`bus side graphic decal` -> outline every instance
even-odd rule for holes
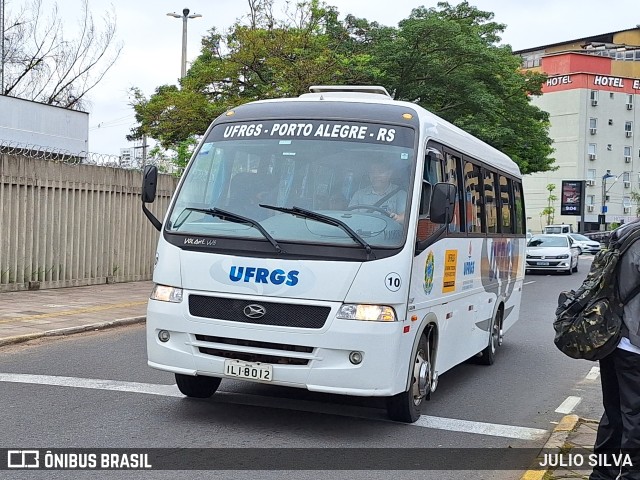
[[[457,250],[445,250],[445,259],[443,279],[443,285],[442,292],[447,293],[452,292],[456,290],[456,282],[457,260]]]
[[[498,297],[503,297],[507,302],[515,288],[521,255],[519,249],[520,241],[513,239],[486,239],[483,243],[483,257],[488,260],[482,262],[482,277],[483,286],[486,291],[494,291]]]

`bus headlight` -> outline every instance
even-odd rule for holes
[[[153,289],[150,298],[154,300],[176,303],[182,302],[183,296],[183,292],[182,288],[173,287],[156,284]]]
[[[337,318],[344,319],[368,321],[375,321],[392,322],[397,320],[395,312],[392,307],[386,306],[357,304],[343,304],[340,308],[337,314]]]

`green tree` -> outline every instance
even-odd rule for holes
[[[635,203],[636,207],[635,211],[636,215],[640,217],[640,193],[634,190],[635,191],[631,191],[630,196],[633,203]]]
[[[530,103],[530,95],[540,95],[545,75],[520,71],[520,58],[514,56],[510,47],[497,45],[505,26],[491,21],[494,13],[479,10],[465,1],[456,6],[440,2],[437,8],[418,7],[394,29],[351,19],[361,33],[361,42],[371,54],[371,62],[380,70],[374,79],[382,83],[399,99],[417,103],[469,132],[510,156],[525,174],[550,169],[553,163],[551,141],[548,136],[549,115]]]
[[[337,9],[315,0],[300,2],[286,20],[279,20],[273,15],[272,0],[248,0],[250,13],[247,21],[237,21],[225,36],[212,29],[202,43],[202,51],[178,86],[161,86],[148,100],[135,90],[133,103],[138,124],[130,137],[139,139],[144,133],[156,139],[166,148],[171,148],[190,136],[203,134],[211,120],[229,108],[252,100],[301,95],[313,84],[382,84],[397,99],[416,103],[475,135],[513,158],[523,173],[550,170],[553,162],[551,142],[548,136],[549,115],[530,103],[530,95],[540,95],[544,75],[521,72],[519,58],[514,56],[509,46],[498,46],[505,25],[493,22],[493,13],[481,11],[465,2],[455,6],[440,2],[436,8],[418,7],[396,27],[388,27],[349,15],[339,22]]]
[[[179,142],[174,149],[165,149],[159,144],[155,145],[149,152],[149,156],[152,160],[150,162],[155,164],[161,172],[172,174],[177,177],[181,176],[189,161],[197,143],[197,139],[193,136]]]
[[[547,225],[553,224],[555,216],[555,208],[553,205],[556,200],[557,200],[557,196],[553,192],[557,186],[554,184],[547,184],[546,189],[549,193],[547,200],[547,206],[542,210],[541,215],[546,215],[546,221]]]
[[[213,118],[233,106],[255,100],[288,96],[297,96],[308,91],[308,87],[315,83],[342,83],[355,77],[344,73],[357,59],[348,59],[338,53],[332,44],[332,36],[326,32],[341,29],[335,8],[322,5],[316,0],[300,3],[286,21],[279,21],[272,15],[272,0],[249,0],[250,12],[250,25],[236,22],[227,35],[220,35],[213,27],[202,41],[202,51],[180,83],[181,88],[171,85],[160,86],[149,100],[137,89],[132,89],[132,102],[138,123],[128,138],[136,139],[146,135],[158,140],[166,148],[173,148],[181,141],[193,135],[202,135]]]

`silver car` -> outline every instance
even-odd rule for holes
[[[584,253],[588,253],[595,254],[599,252],[601,248],[601,244],[583,235],[575,233],[566,234],[573,239],[575,245],[579,248],[580,254]]]
[[[541,235],[535,235],[528,241],[526,251],[526,264],[525,268],[527,273],[534,270],[543,270],[561,272],[571,274],[578,271],[579,253],[578,247],[574,244],[573,239],[567,235],[553,234],[545,234]]]

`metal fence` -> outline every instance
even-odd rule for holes
[[[132,158],[125,156],[99,153],[86,151],[72,152],[68,150],[55,148],[34,144],[30,144],[0,139],[0,154],[25,157],[64,163],[71,165],[94,165],[130,169],[142,169],[143,164],[149,164],[156,165],[164,171],[177,171],[177,169],[170,159],[165,159],[153,157],[141,158]]]
[[[104,154],[82,151],[74,153],[68,150],[48,147],[39,145],[22,143],[0,139],[0,154],[2,154],[60,162],[72,165],[77,165],[81,164],[120,167],[122,166],[122,157],[116,155]]]
[[[38,288],[52,288],[151,279],[158,233],[150,224],[141,211],[140,188],[142,180],[140,171],[60,161],[47,161],[37,158],[7,154],[0,152],[0,292]],[[150,208],[159,219],[163,217],[177,182],[175,177],[160,174],[158,181],[157,200]]]

